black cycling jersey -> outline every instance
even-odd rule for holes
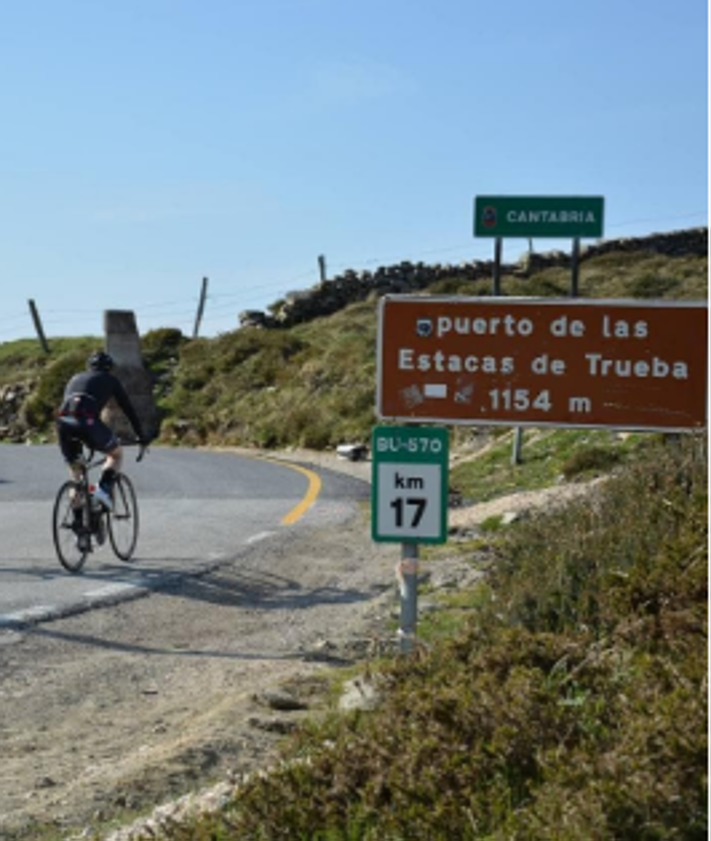
[[[114,398],[125,414],[139,439],[143,437],[141,425],[133,406],[120,381],[109,372],[88,370],[75,375],[66,386],[64,394],[64,399],[60,414],[76,416],[79,420],[90,416],[98,421],[102,411],[110,399]]]

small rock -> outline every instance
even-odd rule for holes
[[[339,701],[339,708],[344,711],[362,710],[367,711],[373,710],[379,705],[381,697],[380,693],[375,685],[364,678],[360,677],[348,682],[344,685],[344,691]]]
[[[284,735],[293,732],[297,726],[297,722],[289,720],[277,718],[267,719],[263,719],[256,717],[251,717],[248,721],[249,725],[257,729],[267,732],[280,734]]]
[[[273,691],[263,691],[260,695],[256,696],[256,700],[272,709],[280,711],[295,711],[308,709],[308,704],[300,700],[290,693],[283,690],[275,690]]]

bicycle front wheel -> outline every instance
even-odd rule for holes
[[[118,558],[124,561],[129,561],[133,554],[138,539],[139,523],[138,508],[135,493],[131,482],[125,474],[118,474],[113,489],[113,509],[108,516],[108,529],[110,541],[114,552]]]
[[[88,532],[84,534],[84,526],[78,527],[77,523],[87,518],[84,512],[87,503],[85,493],[80,485],[73,481],[66,481],[59,489],[55,502],[53,513],[53,538],[58,559],[67,570],[73,573],[77,573],[81,571],[88,553]],[[77,521],[74,512],[75,508],[82,510],[82,519]]]

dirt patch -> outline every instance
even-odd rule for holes
[[[599,477],[590,481],[573,484],[563,484],[533,491],[521,491],[480,504],[456,509],[449,512],[449,529],[465,530],[474,529],[490,518],[532,513],[538,510],[549,511],[555,507],[562,506],[576,499],[589,495],[592,489],[604,481],[606,477]]]

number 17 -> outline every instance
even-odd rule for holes
[[[416,528],[420,522],[425,511],[427,500],[424,498],[404,498],[398,497],[390,503],[391,507],[395,510],[395,526],[401,529],[404,525],[403,520],[404,520],[405,506],[413,507],[415,509],[408,527]]]

